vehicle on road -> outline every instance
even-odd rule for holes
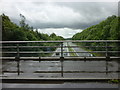
[[[59,56],[60,54],[61,53],[56,53],[56,56]]]
[[[67,53],[64,53],[64,56],[67,56]]]

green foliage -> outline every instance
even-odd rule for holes
[[[56,36],[56,35],[57,34],[53,33],[49,36],[53,39],[51,40],[64,40],[64,38],[60,36]]]
[[[114,79],[107,82],[114,83],[120,83],[120,80],[118,79]]]
[[[74,49],[69,46],[69,44],[66,45],[70,47],[68,47],[69,52],[75,52]],[[70,56],[77,56],[77,54],[75,53],[70,53]]]
[[[120,40],[120,26],[119,28],[120,24],[118,20],[119,20],[119,17],[117,17],[114,15],[110,17],[109,17],[105,20],[96,25],[90,27],[84,30],[80,33],[75,34],[72,38],[74,40]]]
[[[105,20],[96,25],[94,25],[84,30],[80,33],[75,34],[72,38],[74,40],[120,40],[120,17],[118,17],[114,15],[110,17],[109,17]],[[90,43],[86,43],[82,44],[82,45],[86,46],[84,45],[89,46],[105,46],[105,44],[101,43],[94,43],[88,44]],[[120,48],[117,48],[119,45],[120,47],[120,44],[119,43],[115,44],[112,43],[112,44],[111,43],[107,46],[115,46],[116,48],[112,49],[114,48],[109,48],[109,50],[116,50],[120,49]],[[90,48],[88,49],[95,50],[105,50],[105,48]]]
[[[20,26],[17,25],[12,22],[9,18],[9,17],[4,14],[1,15],[2,19],[2,40],[5,41],[41,41],[56,40],[64,40],[64,38],[60,36],[54,35],[56,34],[51,34],[50,36],[47,34],[40,33],[36,30],[35,32],[33,29],[34,28],[25,23],[26,18],[21,14],[20,15],[21,19],[20,22]],[[59,44],[57,43],[36,43],[35,45],[38,46],[36,45],[40,46],[38,45],[45,46],[55,46]],[[28,51],[33,50],[40,51],[44,51],[48,50],[46,48],[37,49],[33,48],[35,49],[21,49],[21,51],[27,50]],[[34,44],[34,43],[30,44],[25,44],[29,46],[33,46]],[[51,48],[49,50],[53,50],[51,51],[55,50],[55,48]],[[14,49],[9,49],[12,50]],[[44,53],[43,56],[45,55]],[[32,56],[31,54],[30,56]]]
[[[24,28],[26,26],[25,19],[26,21],[25,15],[24,17],[21,13],[20,15],[20,19],[21,18],[20,22],[20,26]]]
[[[33,31],[33,27],[31,27],[27,24],[25,22],[26,18],[21,14],[20,15],[21,19],[20,24],[20,26],[17,25],[12,22],[9,18],[9,17],[3,14],[1,15],[2,19],[2,30],[3,42],[4,40],[7,41],[26,41],[26,40],[30,41],[45,40],[64,40],[64,38],[60,36],[58,36],[55,34],[54,33],[49,36],[48,34],[39,33],[36,29],[36,31]]]

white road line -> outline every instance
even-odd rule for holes
[[[67,47],[67,52],[69,52],[69,50],[68,47]],[[69,53],[67,53],[67,56],[70,56],[70,54]],[[67,45],[66,45],[67,46]]]
[[[74,52],[76,52],[74,49],[74,48],[72,48],[74,50]],[[79,56],[77,52],[76,55]],[[68,43],[70,45],[70,44]],[[70,47],[71,48],[71,47]]]
[[[75,51],[73,52],[76,52],[73,48],[71,48]],[[78,56],[79,56],[77,52],[76,54]]]

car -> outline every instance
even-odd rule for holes
[[[90,57],[94,56],[92,55],[94,54],[89,54]]]
[[[64,53],[64,56],[67,56],[67,53]]]
[[[59,56],[61,54],[57,53],[56,52],[56,56]]]

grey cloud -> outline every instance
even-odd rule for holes
[[[101,21],[95,21],[97,22],[89,23],[90,24],[83,23],[79,23],[71,25],[67,25],[61,24],[63,25],[59,24],[61,25],[57,24],[52,24],[48,23],[44,24],[45,23],[34,24],[30,24],[35,26],[33,27],[36,28],[42,28],[40,29],[47,28],[65,28],[66,27],[74,29],[84,29],[91,26],[91,25],[95,25],[99,23]]]
[[[34,25],[35,28],[62,28],[66,27],[70,28],[74,28],[79,29],[77,28],[83,29],[88,27],[92,25],[98,24],[99,22],[103,20],[109,16],[113,15],[117,15],[117,1],[116,3],[114,2],[102,2],[104,3],[100,2],[99,3],[97,2],[71,2],[73,3],[69,2],[56,2],[58,3],[53,3],[53,6],[56,5],[60,7],[66,7],[72,9],[74,13],[77,13],[83,17],[78,17],[76,22],[75,19],[73,22],[69,23],[68,24],[65,20],[67,19],[63,17],[63,19],[62,23],[57,23],[57,20],[60,20],[58,19],[57,18],[56,22],[52,23],[43,22],[39,22],[38,24],[31,23],[29,24]],[[37,4],[33,3],[36,5],[41,5],[41,3],[39,4],[38,2]],[[66,10],[64,13],[68,13]],[[72,15],[67,16],[70,17],[72,17]],[[49,18],[49,15],[48,16]]]
[[[18,25],[19,21],[19,15],[20,13],[24,15],[28,21],[26,22],[35,28],[65,28],[63,27],[78,29],[84,29],[92,25],[94,25],[98,23],[103,20],[109,16],[113,15],[117,15],[118,10],[117,4],[119,3],[115,2],[79,2],[55,2],[49,3],[41,2],[43,3],[38,2],[20,3],[16,2],[16,4],[14,1],[14,4],[10,3],[4,3],[6,7],[7,8],[3,9],[3,12],[7,13],[7,15],[11,17],[13,21],[15,21]]]

